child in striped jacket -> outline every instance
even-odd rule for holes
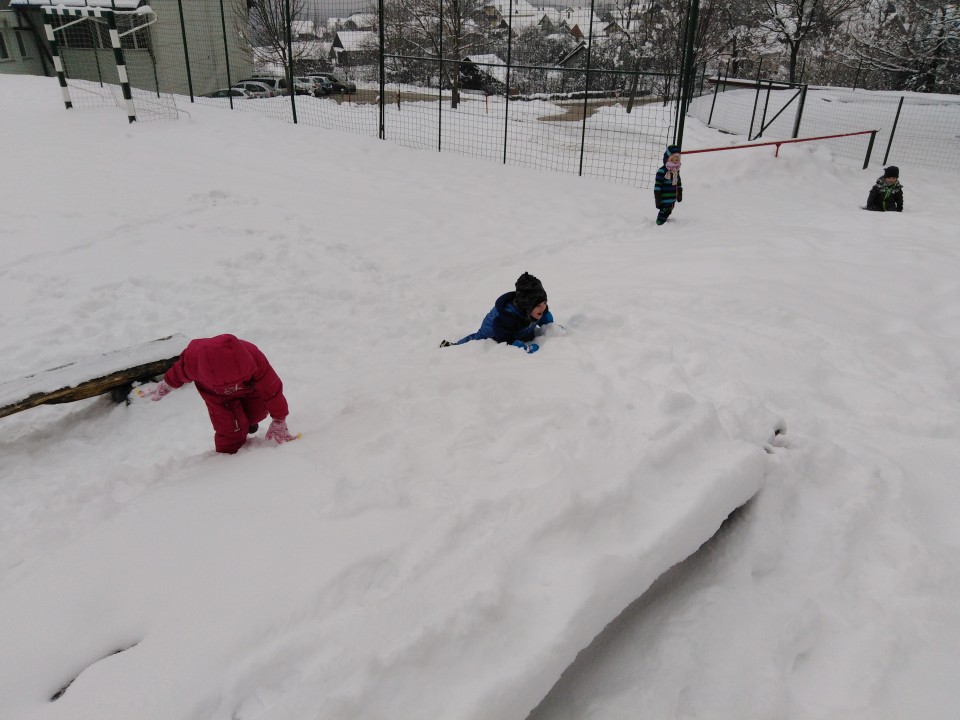
[[[674,145],[669,145],[664,154],[664,165],[659,168],[656,174],[654,189],[656,206],[659,211],[656,224],[663,225],[672,213],[675,202],[682,202],[682,182],[680,177],[681,155],[681,147]]]

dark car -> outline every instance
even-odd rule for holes
[[[315,89],[314,93],[317,97],[334,93],[344,94],[342,93],[356,93],[357,89],[356,84],[350,81],[342,80],[334,75],[327,73],[316,73],[309,76],[312,80],[319,81],[320,85]]]

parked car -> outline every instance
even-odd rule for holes
[[[273,97],[275,94],[274,90],[267,84],[261,81],[248,79],[240,81],[234,84],[231,89],[240,89],[247,92],[251,98],[264,98]]]
[[[237,87],[228,88],[217,90],[203,95],[203,97],[210,98],[227,98],[232,97],[236,99],[250,99],[258,96],[248,89]]]
[[[293,78],[296,95],[311,95],[315,94],[317,83],[312,78],[305,76],[296,76]]]
[[[234,83],[234,86],[247,82],[258,82],[263,84],[268,87],[271,92],[271,96],[288,95],[287,83],[285,78],[273,76],[259,75],[255,75]]]
[[[331,94],[333,91],[333,87],[329,80],[324,77],[311,75],[309,77],[313,85],[313,95],[316,97],[322,97]]]
[[[357,89],[356,84],[350,81],[345,81],[330,73],[316,73],[308,76],[313,79],[319,79],[321,84],[321,91],[319,94],[315,91],[314,95],[325,95],[333,93],[356,93]]]

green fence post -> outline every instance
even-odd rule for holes
[[[804,84],[802,88],[799,102],[795,120],[792,137],[797,138],[799,134],[799,130],[805,103],[806,96],[808,88],[808,85]]]
[[[715,86],[715,90],[713,100],[712,98],[710,113],[709,113],[707,125],[709,126],[712,121],[713,114],[721,80],[721,75],[719,65],[717,71],[717,80]],[[729,72],[729,59],[727,62],[726,71]]]
[[[768,108],[770,95],[772,87],[772,81],[768,81],[764,107],[761,119],[761,124],[757,134],[752,140],[762,136],[765,128],[767,112]]]
[[[225,63],[227,78],[227,86],[228,88],[232,87],[229,53],[229,48],[228,44],[226,27],[224,5],[223,0],[220,0],[220,9],[223,43],[224,43]],[[231,110],[234,108],[232,95],[228,93],[228,99]]]
[[[762,59],[758,62],[758,67],[756,83],[756,91],[754,104],[751,116],[751,120],[750,127],[748,131],[748,140],[752,140],[752,133],[754,125],[756,111],[759,99],[760,88],[761,86],[760,82],[762,67]]]
[[[888,142],[883,162],[884,165],[886,165],[889,155],[893,140],[897,127],[902,107],[904,100],[904,96],[901,96],[898,106],[895,118]]]
[[[442,93],[443,75],[443,0],[438,0],[439,6],[439,59],[438,82],[438,152],[441,152],[442,144],[442,125],[443,103]]]
[[[592,37],[592,26],[594,7],[594,0],[591,0],[590,11],[590,19],[588,35],[584,99],[583,112],[580,159],[578,175],[582,176],[585,144],[585,134],[587,115],[587,105],[589,96],[590,84],[591,59]]]
[[[876,130],[871,132],[867,150],[863,166],[863,169],[867,169],[869,163],[877,132]]]
[[[508,142],[509,114],[512,53],[512,20],[513,0],[510,0],[509,5],[508,35],[507,64],[505,98],[504,140],[503,157],[503,163],[507,164]]]
[[[286,0],[285,5],[285,18],[286,30],[285,34],[286,46],[285,50],[287,63],[287,80],[290,97],[293,124],[297,124],[298,122],[295,98],[296,95],[293,77],[293,54],[291,28],[292,22],[290,6],[290,0]]]
[[[384,0],[378,0],[379,43],[379,139],[385,140],[385,90],[386,86],[385,77],[385,43],[384,20]]]
[[[687,26],[685,36],[685,47],[679,82],[677,102],[678,100],[677,116],[674,135],[674,144],[682,145],[686,109],[692,96],[692,87],[695,77],[695,69],[693,61],[696,28],[698,23],[699,5],[699,0],[690,0],[687,15]]]
[[[184,50],[185,64],[188,82],[188,86],[191,103],[194,103],[194,94],[192,82],[192,77],[187,40],[183,10],[182,0],[178,0],[178,5],[182,42]]]

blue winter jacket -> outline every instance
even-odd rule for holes
[[[493,307],[485,317],[478,331],[461,339],[455,344],[459,345],[472,340],[492,339],[499,343],[512,343],[516,341],[529,342],[534,339],[536,327],[553,323],[553,317],[548,307],[539,321],[535,321],[522,313],[513,302],[517,293],[512,291],[500,296]]]

